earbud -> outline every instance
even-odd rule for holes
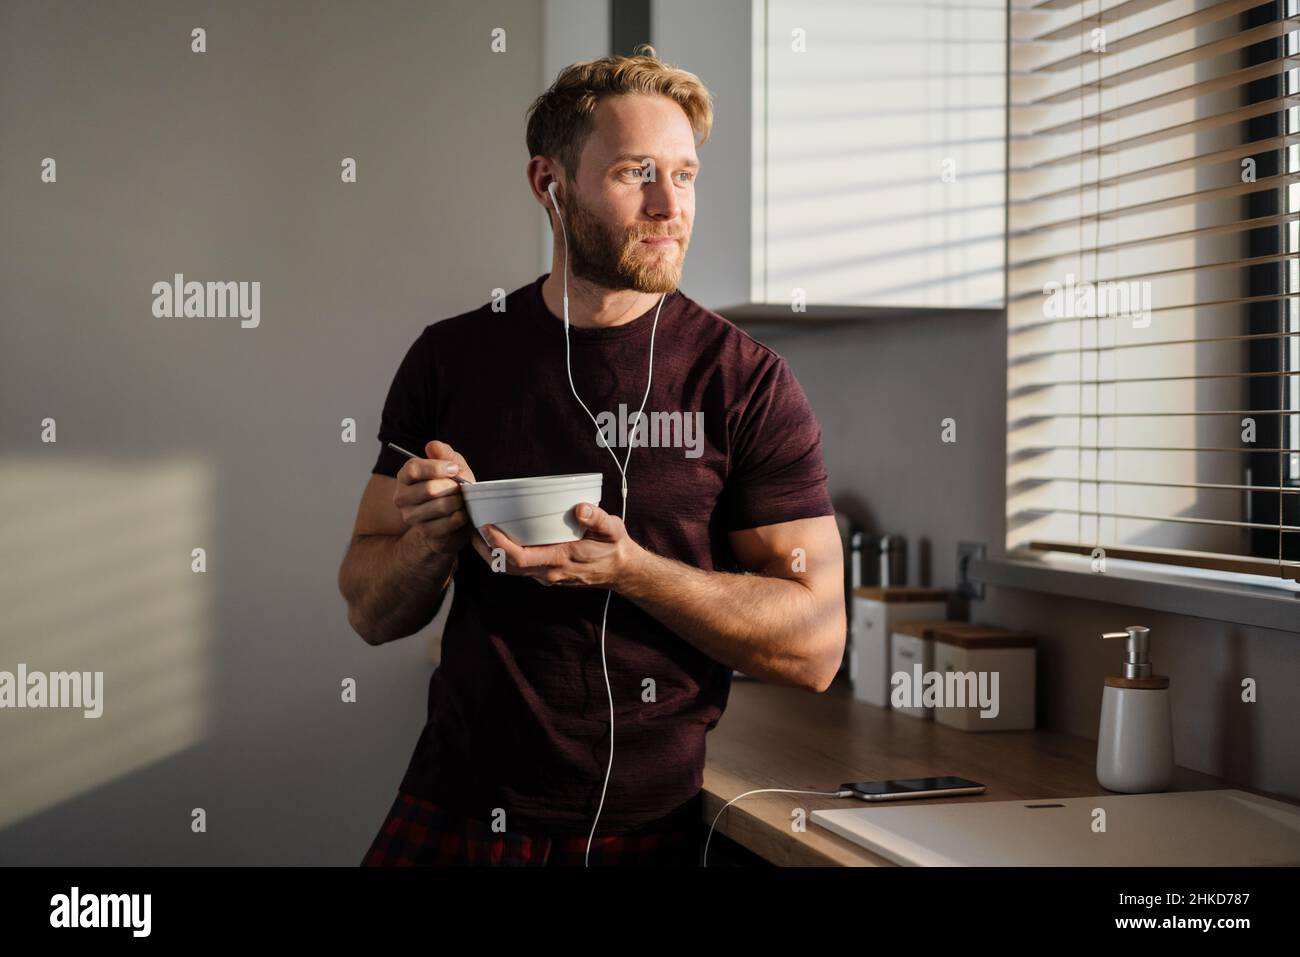
[[[564,241],[565,251],[563,280],[564,284],[563,291],[563,308],[566,337],[566,364],[567,362],[567,350],[569,318],[569,305],[567,291],[567,261],[568,257],[567,238],[567,231],[563,218],[558,209],[557,185],[554,179],[548,186],[548,192],[551,198],[551,204],[560,223]]]

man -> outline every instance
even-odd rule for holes
[[[430,688],[427,721],[392,807],[363,864],[583,864],[682,863],[695,865],[706,735],[725,709],[732,672],[820,692],[828,686],[841,661],[845,631],[841,546],[826,487],[819,425],[784,359],[677,290],[695,216],[696,134],[704,143],[712,124],[711,96],[694,75],[658,62],[652,49],[632,57],[610,57],[568,66],[530,108],[527,132],[529,185],[556,232],[552,271],[506,296],[504,312],[489,305],[426,327],[406,354],[388,392],[378,436],[382,444],[338,579],[353,629],[376,646],[413,633],[432,620],[453,577],[456,587]],[[602,471],[602,500],[576,508],[585,538],[562,545],[522,547],[493,527],[472,529],[455,477],[472,480]],[[627,456],[626,520],[620,467]],[[570,329],[563,324],[566,273]],[[409,461],[386,444],[417,452]],[[645,395],[645,420],[634,420]]]

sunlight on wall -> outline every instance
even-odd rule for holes
[[[208,662],[215,628],[213,586],[206,575],[191,572],[191,549],[204,546],[211,562],[214,530],[212,469],[199,458],[123,463],[65,455],[53,449],[41,456],[0,458],[0,609],[0,670],[16,676],[20,662],[30,672],[103,672],[101,717],[88,719],[81,708],[0,708],[0,829],[192,746],[206,734],[212,714]]]
[[[765,180],[755,185],[766,195],[766,274],[762,302],[789,302],[792,287],[806,288],[808,302],[919,307],[1002,306],[1003,294],[1005,11],[983,0],[952,0],[943,4],[921,4],[910,0],[773,0],[767,5],[765,104],[768,120]]]

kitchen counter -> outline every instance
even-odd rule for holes
[[[708,735],[703,800],[704,823],[708,826],[728,800],[755,788],[785,788],[832,791],[844,782],[954,774],[988,786],[983,795],[910,800],[870,805],[860,800],[795,794],[757,793],[732,804],[719,820],[717,831],[768,861],[781,866],[896,866],[891,862],[816,825],[807,816],[803,833],[792,830],[792,811],[825,809],[1108,795],[1095,779],[1095,741],[1045,730],[968,733],[854,700],[842,674],[823,695],[736,677],[724,716]],[[1179,766],[1169,790],[1201,790],[1241,786]],[[1282,801],[1290,798],[1244,788]],[[717,850],[716,834],[710,859]]]

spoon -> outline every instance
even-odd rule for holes
[[[391,442],[387,442],[387,446],[405,455],[409,458],[418,458],[415,454]],[[462,485],[475,484],[470,480],[462,477],[458,475],[450,476]]]

